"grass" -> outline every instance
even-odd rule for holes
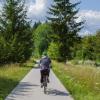
[[[26,67],[28,66],[24,67],[23,67],[18,64],[13,64],[9,65],[6,65],[2,67],[1,65],[0,70],[0,100],[4,100],[4,99],[12,90],[19,82],[29,71],[31,68],[32,67]]]
[[[64,85],[69,91],[72,95],[75,100],[100,100],[100,68],[98,68],[87,66],[75,66],[63,64],[64,63],[53,62],[53,69],[56,74],[61,81]]]

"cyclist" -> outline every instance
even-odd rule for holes
[[[41,77],[40,81],[41,83],[41,87],[43,87],[43,75],[47,75],[48,76],[47,80],[49,84],[49,76],[50,70],[51,60],[47,55],[45,52],[42,56],[41,60],[40,61],[40,69]]]

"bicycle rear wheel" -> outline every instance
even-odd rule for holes
[[[44,76],[43,84],[44,90],[45,95],[47,92],[47,76]]]

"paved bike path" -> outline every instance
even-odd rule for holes
[[[73,99],[70,95],[69,93],[64,87],[55,75],[51,69],[50,78],[50,82],[48,86],[47,93],[48,94],[44,94],[43,92],[43,88],[40,88],[40,71],[39,69],[35,69],[33,68],[25,77],[13,91],[8,96],[5,100],[73,100]]]

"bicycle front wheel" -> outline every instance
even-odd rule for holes
[[[48,89],[46,88],[48,87],[44,86],[44,92],[46,95],[47,91],[46,90]]]

